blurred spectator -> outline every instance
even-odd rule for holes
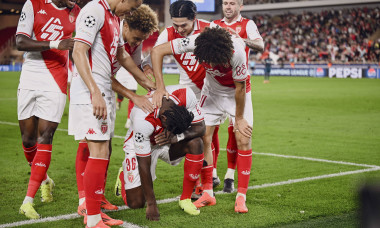
[[[380,60],[380,39],[373,40],[376,35],[376,31],[380,29],[380,9],[378,8],[358,8],[323,11],[318,13],[314,12],[305,12],[301,14],[293,14],[289,13],[272,17],[268,15],[256,15],[252,18],[256,23],[258,27],[266,45],[265,49],[278,55],[281,61],[288,63],[292,62],[297,63],[378,63]]]

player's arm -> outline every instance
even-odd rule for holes
[[[132,91],[124,87],[115,77],[111,77],[112,85],[112,90],[121,95],[133,101],[133,103],[143,110],[145,113],[149,113],[154,111],[152,103],[148,100],[148,97],[150,96],[141,96],[136,94]]]
[[[72,50],[74,45],[74,41],[72,38],[66,39],[59,41],[37,41],[30,38],[24,35],[20,34],[19,33],[16,37],[16,46],[19,51],[31,51],[29,52],[36,51],[43,51],[52,49],[65,50]]]
[[[78,71],[81,77],[85,83],[90,92],[91,96],[91,102],[93,106],[93,112],[94,116],[98,119],[107,119],[107,111],[106,104],[102,96],[101,92],[93,78],[91,69],[89,64],[89,60],[87,54],[90,48],[90,46],[82,42],[76,41],[74,45],[73,54],[73,58],[76,65]]]
[[[244,118],[245,99],[246,97],[246,84],[245,80],[243,81],[234,81],[235,87],[236,87],[235,94],[236,109],[235,116],[235,131],[239,131],[243,136],[247,137],[251,137],[252,131],[252,127],[248,125],[248,123]]]
[[[259,52],[263,52],[264,50],[264,43],[262,39],[257,39],[253,40],[247,39],[243,39],[247,46],[251,49]]]
[[[117,59],[121,66],[122,66],[130,72],[134,77],[139,84],[149,91],[155,89],[156,87],[154,83],[147,77],[145,75],[137,66],[132,58],[126,51],[123,47],[119,47],[117,51]]]
[[[206,128],[204,121],[203,120],[201,121],[196,123],[192,123],[188,129],[186,130],[181,134],[175,135],[165,131],[160,133],[155,136],[155,142],[161,146],[167,144],[173,144],[183,140],[190,140],[198,137],[202,137],[205,134]]]
[[[253,20],[249,20],[246,26],[247,26],[246,29],[248,37],[247,39],[244,39],[244,41],[249,48],[255,51],[262,52],[264,51],[264,43],[262,38],[260,34],[256,25]]]

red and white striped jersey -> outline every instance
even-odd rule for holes
[[[111,12],[109,4],[106,0],[95,0],[90,2],[81,10],[76,23],[76,32],[75,41],[82,42],[90,46],[88,56],[93,78],[100,90],[105,96],[105,98],[113,96],[111,81],[111,77],[114,70],[113,64],[115,61],[118,48],[123,46],[124,42],[121,35],[119,25],[120,22],[118,17]],[[71,86],[71,102],[74,104],[91,104],[90,92],[78,73],[76,65]]]
[[[247,62],[245,52],[245,45],[244,41],[240,38],[232,37],[234,52],[232,58],[229,63],[224,66],[219,65],[215,67],[211,67],[211,66],[205,63],[200,64],[206,69],[206,77],[204,86],[205,86],[216,95],[225,96],[234,96],[235,92],[235,86],[234,81],[246,81],[249,76],[247,68]],[[200,35],[198,34],[186,38],[171,40],[171,46],[173,53],[178,54],[189,52],[193,52],[195,48],[195,39]]]
[[[244,18],[240,15],[236,20],[230,23],[226,22],[225,18],[211,22],[210,27],[214,27],[217,25],[224,28],[230,28],[234,30],[238,33],[241,38],[253,40],[259,39],[263,40],[254,21],[246,18]],[[245,51],[246,52],[247,64],[248,66],[249,52],[250,51],[248,46],[246,46]],[[250,78],[248,78],[246,86],[247,86],[247,92],[251,90],[250,82]]]
[[[191,51],[186,53],[176,54],[173,55],[179,68],[180,75],[179,84],[184,85],[195,85],[197,88],[202,89],[204,82],[205,74],[205,70],[199,63],[195,58],[194,54]],[[163,31],[159,36],[156,42],[155,46],[159,45],[178,38],[184,38],[175,30],[173,26],[170,26]],[[209,26],[210,22],[204,20],[196,19],[194,23],[194,27],[193,31],[188,36],[201,33],[205,28]]]
[[[138,106],[134,106],[131,112],[130,118],[132,123],[126,136],[126,141],[130,140],[134,140],[135,150],[137,156],[149,156],[151,152],[151,146],[155,145],[154,136],[162,132],[163,130],[161,121],[158,116],[161,109],[155,109],[154,112],[148,114],[143,112]],[[177,85],[170,86],[166,86],[166,90],[170,93],[170,99],[177,105],[186,107],[188,111],[192,112],[194,114],[194,118],[191,124],[200,122],[204,119],[199,107],[198,102],[193,91],[185,86]],[[153,90],[150,94],[154,94]]]
[[[75,27],[75,21],[81,9],[76,5],[73,9],[65,8],[59,8],[50,0],[27,0],[23,7],[17,28],[16,35],[24,35],[38,41],[53,41],[71,38]],[[40,52],[27,52],[25,58],[20,78],[19,88],[24,89],[44,91],[61,92],[66,94],[67,88],[68,66],[68,50],[62,50],[52,49]]]

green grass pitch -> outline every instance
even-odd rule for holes
[[[189,216],[180,209],[176,200],[159,204],[161,219],[158,223],[145,220],[145,209],[133,210],[129,209],[107,213],[112,217],[120,219],[140,227],[357,227],[357,211],[358,205],[357,190],[365,180],[380,179],[380,171],[363,166],[348,164],[353,163],[380,166],[380,80],[312,78],[300,77],[272,77],[270,84],[262,84],[263,77],[252,77],[253,87],[254,126],[252,143],[254,153],[250,184],[252,189],[248,190],[247,199],[248,214],[235,214],[234,209],[235,194],[217,194],[217,205],[210,207],[202,208],[200,216]],[[19,128],[17,124],[17,90],[19,73],[0,72],[0,137],[1,141],[0,176],[0,228],[5,224],[28,220],[17,212],[26,193],[30,170],[22,151]],[[54,138],[52,160],[48,173],[55,182],[54,202],[47,204],[40,203],[38,191],[35,201],[35,209],[45,218],[76,213],[78,202],[75,177],[75,157],[78,143],[63,130],[56,132]],[[160,161],[157,170],[157,180],[153,183],[157,200],[173,199],[181,194],[183,170],[183,162],[176,168]],[[123,138],[114,138],[112,142],[113,150],[105,192],[108,199],[116,205],[123,205],[122,199],[114,197],[113,192],[116,175],[124,156],[122,149]],[[84,227],[82,218],[77,218],[25,225],[22,227]],[[123,101],[122,109],[117,112],[116,136],[124,136],[126,132],[125,127],[127,102]],[[218,174],[222,181],[227,167],[225,150],[221,150],[218,162]],[[219,131],[221,148],[226,148],[227,136],[226,124]],[[67,129],[68,105],[66,107],[59,129]],[[166,84],[176,84],[178,76],[165,75]],[[326,160],[344,162],[340,163],[325,162]],[[222,185],[215,190],[221,192]],[[315,158],[324,160],[311,160],[307,158]],[[295,157],[282,157],[277,155],[293,156]],[[144,91],[139,89],[140,95]]]

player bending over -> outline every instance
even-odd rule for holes
[[[120,170],[118,177],[118,190],[122,193],[125,203],[131,208],[142,208],[147,203],[146,214],[147,220],[159,220],[160,216],[153,188],[153,181],[156,177],[155,172],[158,158],[172,165],[178,165],[184,156],[185,158],[184,169],[183,188],[179,203],[179,205],[186,213],[197,216],[200,212],[192,203],[190,198],[197,179],[198,180],[204,159],[203,150],[203,142],[201,138],[204,134],[205,128],[203,117],[198,108],[196,97],[192,90],[186,87],[178,85],[165,87],[169,94],[169,99],[162,98],[162,104],[161,108],[156,108],[154,112],[149,114],[144,113],[141,109],[135,106],[132,110],[131,116],[132,124],[126,136],[126,140],[124,145],[125,157],[122,170]]]

